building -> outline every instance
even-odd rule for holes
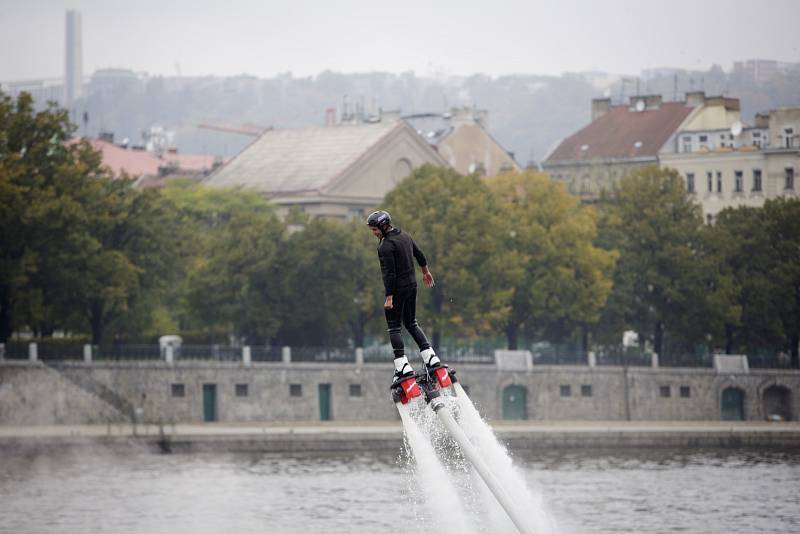
[[[64,89],[63,80],[59,79],[37,79],[33,80],[25,80],[0,83],[0,89],[7,95],[16,100],[22,92],[29,93],[33,99],[34,106],[36,110],[44,110],[49,102],[54,102],[60,106],[64,106]]]
[[[719,212],[726,208],[741,206],[759,207],[768,199],[784,196],[797,196],[796,176],[800,166],[800,108],[781,108],[765,114],[757,114],[753,126],[734,124],[729,131],[699,131],[691,135],[680,133],[679,150],[661,156],[661,166],[677,169],[686,181],[687,189],[702,207],[704,217],[707,223],[712,223]]]
[[[218,187],[239,187],[263,193],[277,205],[279,215],[286,216],[293,207],[314,216],[340,218],[361,217],[380,203],[386,193],[415,169],[427,163],[439,166],[447,166],[447,161],[422,139],[406,121],[386,119],[374,122],[342,124],[332,126],[295,129],[272,129],[265,132],[241,152],[207,178],[204,183]]]
[[[75,10],[68,10],[66,14],[65,51],[64,103],[67,109],[71,110],[75,100],[83,96],[82,46],[81,13]]]
[[[739,99],[720,97],[708,97],[701,91],[687,93],[685,101],[665,102],[660,95],[631,96],[628,104],[614,106],[609,98],[593,99],[592,104],[592,122],[560,143],[547,157],[542,166],[551,177],[566,184],[573,193],[578,194],[586,201],[593,201],[604,191],[613,189],[620,178],[635,169],[659,163],[661,155],[677,152],[682,148],[679,144],[682,138],[696,133],[699,139],[703,132],[728,131],[740,118]]]
[[[787,74],[793,71],[800,71],[800,63],[784,62],[780,62],[775,60],[753,59],[734,62],[733,70],[733,74],[737,76],[743,77],[757,84],[761,84],[768,82],[778,74]]]
[[[465,107],[451,109],[449,113],[439,114],[432,113],[412,115],[404,117],[428,143],[435,147],[438,152],[454,169],[463,174],[478,173],[485,176],[493,176],[505,171],[521,170],[512,153],[505,150],[491,135],[488,130],[488,111]]]
[[[90,139],[89,141],[93,148],[101,153],[103,164],[109,168],[115,177],[120,177],[124,174],[137,179],[135,186],[145,188],[162,186],[167,177],[176,176],[195,178],[204,177],[223,162],[220,158],[210,155],[180,154],[175,148],[170,148],[160,153],[146,150],[144,145],[115,144],[113,134],[103,133],[100,139]]]

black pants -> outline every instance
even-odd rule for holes
[[[404,345],[401,330],[401,323],[411,335],[421,351],[431,346],[422,330],[417,323],[415,315],[417,286],[413,286],[405,288],[398,289],[393,296],[393,308],[384,310],[387,323],[389,336],[395,359],[404,355]]]

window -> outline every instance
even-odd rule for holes
[[[300,384],[290,384],[290,396],[293,397],[301,397],[302,395],[302,385]]]
[[[793,143],[794,129],[792,128],[785,128],[784,131],[784,147],[787,148],[791,148],[793,147]]]
[[[717,186],[717,193],[720,194],[722,193],[722,172],[717,170],[716,174]]]
[[[581,396],[584,397],[592,397],[592,385],[588,384],[583,384],[585,385],[581,385]]]
[[[753,131],[755,132],[752,132],[752,142],[753,146],[755,146],[759,148],[761,148],[762,144],[761,132],[757,131]]]
[[[354,220],[352,219],[361,220],[364,216],[364,212],[363,208],[348,208],[347,220]]]
[[[710,170],[707,173],[707,189],[708,193],[714,192],[713,191],[713,174]]]
[[[248,384],[236,384],[235,387],[235,393],[236,397],[247,397],[248,395]]]
[[[171,384],[171,396],[174,397],[184,397],[185,395],[185,385],[183,384]]]
[[[713,215],[709,213],[710,214],[706,214],[706,221],[707,225],[712,225],[713,223]]]
[[[740,193],[743,191],[743,172],[741,171],[736,171],[734,172],[735,178],[735,192]]]
[[[361,397],[362,395],[362,391],[361,384],[350,384],[349,387],[349,396],[352,397]]]
[[[758,192],[762,191],[762,173],[760,169],[753,169],[753,182],[752,191],[758,191]]]
[[[569,385],[561,385],[560,388],[560,395],[563,397],[567,397],[571,396],[571,386]]]
[[[699,138],[699,142],[701,143],[705,143],[709,140],[708,139],[707,135],[700,135]]]
[[[695,192],[695,177],[694,173],[687,173],[686,177],[687,181],[687,190],[690,194]]]
[[[690,136],[683,136],[682,139],[682,146],[683,146],[682,150],[684,153],[688,153],[692,152],[692,137]]]
[[[785,183],[784,190],[794,190],[794,167],[786,167],[785,170]]]
[[[690,386],[680,386],[680,397],[683,398],[690,398],[691,396]]]
[[[667,398],[671,397],[671,390],[670,386],[666,385],[668,386],[660,386],[660,397],[665,398]]]

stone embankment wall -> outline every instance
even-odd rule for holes
[[[168,423],[203,422],[212,403],[215,420],[230,422],[271,421],[319,421],[324,412],[337,421],[395,420],[398,416],[389,398],[390,364],[372,364],[197,362],[63,362],[56,364],[0,361],[0,425],[81,424],[121,422]],[[479,409],[488,419],[521,418],[536,420],[681,420],[685,421],[718,420],[723,418],[722,392],[734,388],[741,397],[741,419],[754,421],[766,419],[774,409],[776,390],[787,418],[796,419],[800,413],[800,370],[711,369],[592,366],[530,366],[511,370],[501,365],[458,364],[458,377]],[[208,398],[209,385],[214,389],[213,399]]]

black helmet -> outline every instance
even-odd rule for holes
[[[386,232],[391,223],[391,217],[389,213],[382,210],[378,210],[370,214],[367,219],[367,225],[371,227],[375,227],[379,228],[382,232]]]

